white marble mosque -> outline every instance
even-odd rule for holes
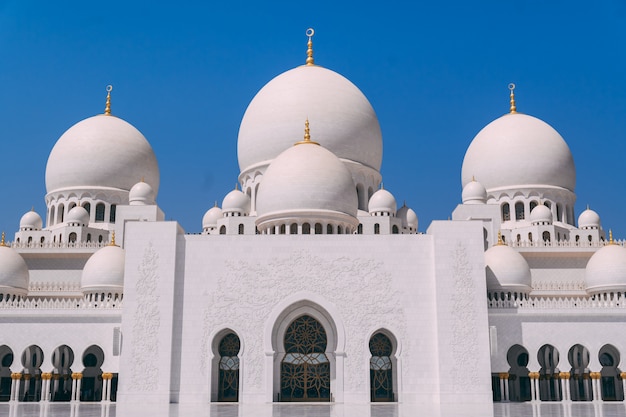
[[[194,415],[183,410],[204,410],[202,415],[411,415],[427,409],[433,415],[626,415],[621,354],[626,351],[626,250],[590,208],[575,215],[576,170],[569,147],[557,131],[543,120],[518,112],[511,83],[509,112],[485,126],[469,143],[461,169],[462,191],[450,219],[418,226],[419,207],[398,207],[399,196],[382,187],[382,133],[374,110],[363,93],[344,76],[315,63],[310,28],[306,62],[273,78],[253,97],[242,119],[238,137],[239,185],[206,213],[195,230],[186,231],[175,221],[166,220],[158,204],[159,168],[151,146],[139,130],[113,113],[109,87],[104,113],[75,123],[56,141],[46,166],[46,213],[25,212],[12,239],[3,234],[0,246],[0,412],[4,415],[142,415]]]

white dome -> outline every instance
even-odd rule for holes
[[[153,189],[147,182],[141,181],[134,185],[130,190],[129,195],[129,205],[151,205],[155,203],[155,194]]]
[[[39,214],[32,210],[23,215],[20,220],[20,230],[30,229],[37,230],[41,230],[43,225],[42,219]]]
[[[402,222],[402,227],[406,229],[410,228],[411,229],[416,231],[418,227],[418,218],[415,212],[410,208],[404,205],[397,211],[396,217],[400,218]]]
[[[0,293],[8,294],[25,295],[28,293],[29,281],[29,270],[22,256],[9,247],[0,244]]]
[[[371,214],[378,212],[382,212],[387,213],[391,216],[395,215],[397,207],[396,199],[390,192],[386,190],[381,188],[374,193],[370,199],[368,205],[368,209]]]
[[[241,191],[236,189],[227,194],[224,198],[222,202],[222,211],[224,214],[229,213],[238,213],[243,216],[249,215],[251,207],[251,201],[249,196]]]
[[[550,209],[546,206],[542,204],[538,204],[531,212],[530,217],[531,224],[536,224],[545,223],[552,224],[553,220],[553,215]]]
[[[578,220],[578,227],[581,229],[600,229],[601,225],[600,216],[593,210],[588,208],[579,215]]]
[[[626,291],[626,249],[616,244],[609,244],[596,252],[590,259],[587,264],[585,277],[586,281],[586,289],[589,294],[617,291],[622,292]]]
[[[221,209],[215,205],[205,213],[202,219],[202,228],[205,229],[211,227],[216,227],[218,219],[222,218],[223,214]]]
[[[487,199],[487,192],[484,186],[479,182],[473,179],[463,187],[462,194],[462,198],[463,204],[485,204]]]
[[[124,277],[125,251],[118,246],[110,245],[100,249],[91,256],[85,265],[82,273],[81,282],[81,287],[84,292],[119,292],[123,291]]]
[[[154,152],[145,138],[137,129],[125,121],[114,116],[97,115],[78,122],[64,133],[56,143],[49,156],[46,169],[46,187],[48,193],[64,189],[79,188],[114,188],[128,191],[141,178],[153,186],[156,194],[159,186],[159,170]]]
[[[356,189],[350,173],[344,164],[332,153],[321,146],[311,143],[306,143],[291,147],[278,156],[268,168],[260,185],[257,197],[257,225],[266,217],[280,218],[285,217],[291,218],[300,217],[311,221],[315,218],[338,215],[343,218],[349,216],[353,225],[359,224],[356,220],[358,205]]]
[[[80,206],[74,206],[68,213],[65,219],[66,224],[71,224],[76,223],[81,226],[87,226],[89,223],[89,214],[86,209]]]
[[[275,77],[260,90],[250,103],[244,115],[240,126],[238,140],[238,155],[239,165],[242,172],[254,165],[268,163],[294,144],[294,138],[301,137],[302,121],[308,118],[316,123],[316,136],[324,147],[340,158],[362,164],[379,171],[382,159],[382,136],[378,120],[374,111],[368,100],[358,88],[348,80],[337,73],[319,66],[300,66]]]
[[[515,188],[532,185],[563,188],[573,192],[575,187],[576,179],[575,165],[569,148],[559,133],[548,124],[534,117],[518,113],[504,115],[490,123],[477,134],[466,152],[462,168],[462,181],[463,187],[472,181],[473,175],[480,179],[487,191]]]
[[[497,245],[488,249],[485,253],[485,260],[487,280],[487,289],[490,291],[501,291],[523,293],[528,294],[531,290],[531,273],[529,265],[522,255],[506,245]]]

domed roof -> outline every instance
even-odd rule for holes
[[[143,177],[158,193],[159,179],[159,169],[153,150],[143,135],[134,127],[122,119],[109,115],[97,115],[78,122],[64,133],[56,143],[49,156],[46,169],[46,188],[48,193],[63,189],[101,187],[128,190]]]
[[[553,215],[550,209],[546,205],[540,204],[534,207],[530,215],[530,220],[532,224],[541,223],[547,223],[552,224],[553,220]]]
[[[397,211],[396,217],[400,218],[402,222],[402,228],[412,228],[413,230],[417,230],[418,224],[418,218],[415,212],[410,208],[404,205]]]
[[[609,244],[596,252],[589,260],[586,267],[585,279],[587,292],[591,294],[615,291],[621,292],[626,291],[626,249],[619,245],[613,244]]]
[[[462,198],[463,204],[485,204],[487,199],[487,192],[484,186],[480,182],[476,181],[472,178],[472,180],[463,187],[462,194]]]
[[[377,117],[370,103],[360,90],[347,79],[337,73],[319,66],[308,65],[298,67],[281,74],[273,79],[258,92],[249,105],[244,115],[240,126],[238,140],[238,158],[241,172],[257,164],[267,163],[292,146],[295,138],[301,135],[301,121],[308,117],[316,122],[316,135],[324,147],[340,158],[356,162],[379,171],[382,159],[382,135]]]
[[[129,205],[149,205],[154,204],[155,200],[155,194],[153,188],[147,183],[143,181],[140,181],[131,188],[129,192]]]
[[[227,194],[224,198],[222,202],[222,213],[230,213],[232,212],[239,213],[242,215],[247,215],[250,213],[251,205],[251,201],[249,196],[241,191],[236,189]]]
[[[523,256],[508,246],[503,244],[498,244],[488,249],[485,253],[485,258],[487,281],[487,289],[490,291],[509,291],[521,293],[529,293],[531,290],[531,273],[529,265]]]
[[[221,209],[217,205],[207,210],[202,219],[202,228],[204,229],[210,227],[216,227],[218,219],[222,218],[223,214]]]
[[[42,219],[38,213],[33,210],[26,212],[21,218],[20,221],[20,229],[31,229],[38,230],[42,229],[43,224]]]
[[[65,219],[65,223],[77,223],[82,226],[85,226],[89,224],[89,214],[86,209],[80,206],[74,206],[68,213]]]
[[[124,276],[125,250],[118,246],[110,245],[100,249],[92,255],[86,263],[82,273],[81,282],[81,287],[83,292],[114,291],[118,292],[123,290]]]
[[[17,294],[22,295],[26,295],[29,287],[29,271],[25,261],[19,253],[4,244],[4,235],[0,247],[0,292]]]
[[[358,207],[358,201],[355,184],[350,173],[344,164],[333,153],[314,142],[305,141],[291,147],[279,155],[268,168],[260,185],[257,196],[257,215],[259,219],[265,216],[283,214],[287,216],[301,215],[308,218],[321,214],[339,213],[350,216],[356,219]]]
[[[578,226],[580,229],[591,228],[600,228],[601,226],[600,216],[593,210],[588,208],[579,215],[578,220]]]
[[[370,213],[381,212],[389,213],[391,215],[395,215],[397,207],[396,199],[390,192],[382,188],[374,193],[370,199],[368,205],[368,209]]]
[[[494,120],[478,133],[470,145],[465,155],[462,168],[462,183],[465,187],[475,175],[488,191],[515,188],[532,185],[537,186],[558,187],[574,191],[576,180],[575,165],[569,148],[559,133],[548,124],[534,117],[518,113],[511,113]]]

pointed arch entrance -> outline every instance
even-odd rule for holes
[[[613,345],[607,344],[602,347],[599,352],[599,361],[602,366],[601,373],[601,395],[603,401],[624,401],[623,382],[620,376],[621,371],[618,367],[620,360],[620,353]]]
[[[235,333],[229,332],[219,341],[218,352],[220,357],[219,362],[218,389],[218,396],[217,400],[220,402],[237,402],[239,398],[239,359],[238,355],[240,351],[240,342],[239,338]]]
[[[394,368],[393,357],[394,347],[391,339],[385,334],[379,331],[370,338],[369,345],[369,350],[371,354],[370,363],[370,400],[373,402],[391,402],[395,401],[394,386]]]

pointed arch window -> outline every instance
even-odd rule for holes
[[[509,221],[510,219],[510,207],[508,203],[504,203],[502,206],[501,211],[502,209],[502,221]]]
[[[238,401],[239,383],[239,359],[238,355],[240,350],[240,341],[238,336],[233,333],[229,333],[221,339],[218,350],[220,357],[219,366],[218,397],[218,401],[223,402],[234,402]]]
[[[524,220],[525,216],[524,209],[524,203],[522,202],[517,202],[515,205],[515,212],[516,220]]]
[[[391,341],[387,336],[380,332],[373,335],[369,342],[369,349],[371,354],[370,363],[370,393],[372,402],[390,402],[394,401],[393,383],[393,369],[391,357],[393,349]]]

